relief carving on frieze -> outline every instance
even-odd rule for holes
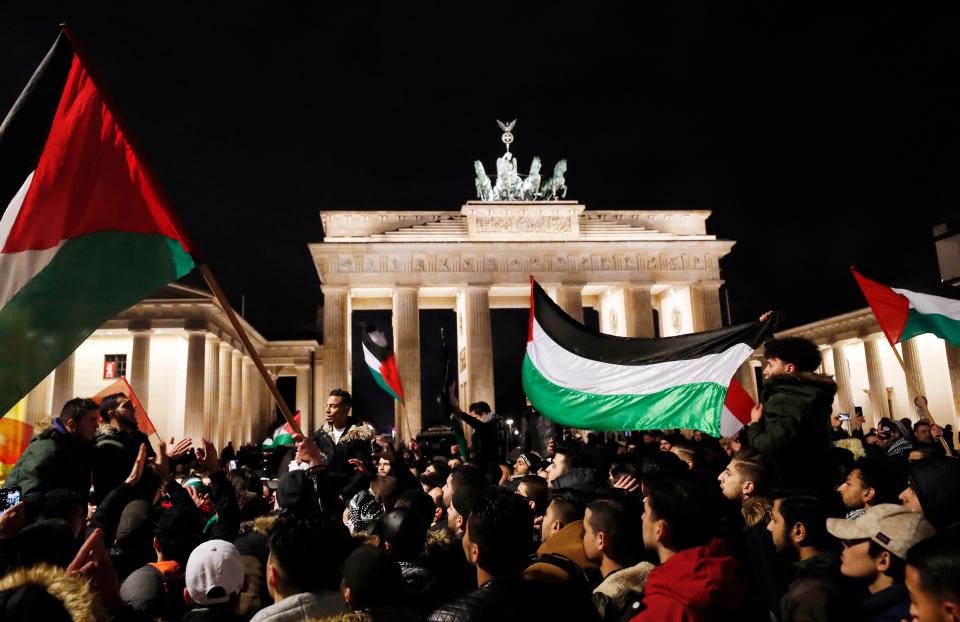
[[[495,272],[499,270],[499,263],[497,257],[486,256],[488,257],[484,257],[483,264],[483,271],[488,272]]]

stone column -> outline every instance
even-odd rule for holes
[[[951,345],[950,343],[944,342],[947,357],[949,378],[951,387],[954,406],[954,412],[956,417],[960,417],[960,348]],[[54,408],[57,408],[55,403]]]
[[[348,312],[348,300],[349,292],[348,287],[323,286],[322,290],[324,295],[323,320],[324,356],[322,393],[327,396],[331,390],[338,388],[348,389],[348,369],[350,362],[348,358],[347,325],[349,321]]]
[[[191,330],[188,334],[188,348],[187,355],[184,434],[198,442],[204,434],[206,339],[206,331],[200,330]]]
[[[720,282],[696,283],[690,286],[691,307],[695,332],[701,332],[719,328],[723,326],[719,295]]]
[[[217,437],[217,425],[220,417],[219,404],[219,386],[220,376],[219,367],[220,355],[220,339],[213,335],[208,335],[205,344],[205,372],[204,395],[204,437],[216,444],[220,441]]]
[[[922,395],[926,396],[926,392],[922,372],[921,362],[918,345],[915,337],[901,343],[902,352],[902,356],[907,373],[914,379],[915,385]],[[915,390],[908,380],[907,383],[907,388],[909,395],[909,401],[912,405]]]
[[[560,307],[569,315],[579,322],[583,323],[583,306],[582,295],[583,283],[562,283],[556,287],[557,302]]]
[[[257,395],[257,387],[253,384],[261,380],[257,377],[252,359],[248,356],[244,355],[242,359],[242,400],[241,407],[240,428],[239,432],[242,443],[247,443],[252,441],[252,432],[253,420],[255,416]]]
[[[219,374],[218,411],[217,430],[216,434],[218,450],[222,450],[228,441],[232,440],[230,426],[234,416],[232,409],[231,399],[233,391],[232,385],[233,373],[232,365],[233,361],[233,349],[228,341],[220,341],[218,355],[219,360],[218,364]]]
[[[228,440],[232,440],[235,448],[239,448],[242,443],[242,418],[243,408],[242,404],[243,388],[242,363],[243,355],[241,349],[233,349],[231,353],[231,383],[229,429]]]
[[[74,397],[74,375],[75,353],[72,353],[57,366],[54,377],[52,410],[58,415],[65,403]]]
[[[395,403],[395,422],[399,438],[406,440],[416,437],[422,428],[421,401],[420,332],[419,323],[418,288],[410,286],[398,286],[393,289],[392,314],[395,355],[404,394],[404,404]]]
[[[864,339],[864,346],[869,385],[869,392],[874,419],[874,427],[881,418],[890,416],[885,380],[884,379],[877,338],[871,337]]]
[[[632,284],[624,287],[625,324],[627,337],[638,337],[651,338],[655,336],[652,314],[652,302],[651,289],[652,285],[646,284],[640,285]]]
[[[131,363],[128,374],[131,387],[136,394],[142,406],[149,412],[149,388],[150,366],[150,342],[152,335],[148,322],[146,326],[131,326],[130,330],[133,338],[132,344]]]
[[[837,392],[838,404],[840,412],[849,414],[853,419],[855,412],[855,405],[852,391],[849,364],[845,354],[843,343],[833,343],[831,347],[834,371],[834,377],[837,384]]]
[[[295,408],[301,412],[301,426],[306,434],[311,419],[312,387],[312,376],[309,364],[298,364],[296,367],[296,403]]]
[[[53,414],[50,412],[51,380],[52,375],[48,374],[27,396],[26,409],[26,421],[28,424],[35,425],[39,423],[49,422]],[[58,409],[56,414],[59,415],[59,410],[64,404],[54,407]]]
[[[461,407],[466,407],[472,402],[485,401],[495,410],[495,404],[491,324],[489,301],[489,288],[484,286],[468,286],[463,290],[466,340],[466,370],[468,375],[467,396],[461,396]]]

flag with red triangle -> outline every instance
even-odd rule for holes
[[[135,409],[135,415],[139,430],[148,436],[156,433],[156,429],[149,417],[146,410],[143,406],[125,377],[121,378],[110,384],[91,398],[99,405],[104,398],[110,395],[121,393],[131,400]]]

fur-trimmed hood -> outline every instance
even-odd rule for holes
[[[354,417],[348,417],[347,424],[347,428],[340,438],[338,444],[353,441],[369,442],[376,434],[376,430],[369,424]],[[333,439],[334,437],[334,429],[332,425],[324,422],[319,431]]]
[[[648,562],[641,562],[634,566],[627,567],[611,573],[594,589],[594,594],[602,594],[612,599],[616,599],[627,591],[642,592],[650,572],[654,569],[654,565]]]
[[[82,578],[68,576],[65,570],[51,565],[39,565],[32,567],[15,570],[0,579],[0,593],[32,585],[42,588],[61,603],[74,622],[89,622],[106,619],[106,615],[97,601],[87,581]]]

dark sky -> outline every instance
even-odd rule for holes
[[[323,239],[318,213],[325,209],[457,209],[473,192],[471,161],[480,158],[491,166],[502,150],[495,119],[519,118],[514,151],[524,163],[537,154],[548,163],[567,157],[569,196],[595,209],[710,209],[709,231],[739,243],[721,264],[735,321],[751,320],[762,309],[776,306],[793,326],[865,305],[846,269],[853,263],[881,280],[931,283],[939,280],[930,227],[956,215],[960,202],[958,20],[916,3],[677,2],[665,3],[506,2],[171,3],[6,3],[0,10],[0,109],[8,109],[66,20],[74,29],[137,144],[236,305],[246,293],[248,318],[269,338],[313,337],[321,289],[305,244]]]

